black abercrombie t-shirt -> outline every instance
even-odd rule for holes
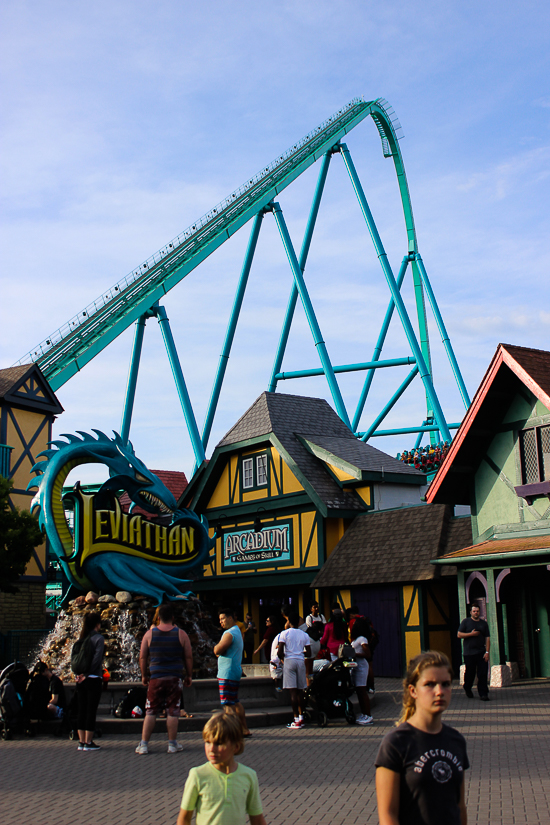
[[[381,743],[375,762],[376,767],[384,767],[401,775],[400,792],[399,825],[450,825],[460,825],[459,798],[465,770],[469,767],[465,739],[459,732],[444,724],[439,734],[428,734],[405,722],[386,735]]]

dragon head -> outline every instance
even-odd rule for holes
[[[35,464],[32,470],[39,474],[29,484],[27,489],[38,486],[39,490],[32,503],[31,508],[41,508],[41,519],[44,515],[46,492],[55,485],[61,487],[70,471],[77,466],[87,463],[100,463],[108,466],[110,478],[101,488],[100,492],[116,492],[126,489],[132,501],[131,507],[138,505],[150,513],[168,514],[176,512],[177,504],[173,495],[157,476],[151,472],[135,454],[131,442],[124,442],[120,435],[114,431],[114,438],[110,438],[102,432],[94,429],[97,439],[88,433],[80,431],[76,434],[61,434],[68,441],[56,440],[50,442],[48,449],[40,453],[38,457],[46,459]]]
[[[173,514],[178,506],[173,495],[157,476],[149,470],[141,460],[136,456],[131,442],[124,443],[119,434],[115,432],[113,440],[109,439],[116,449],[111,456],[103,456],[102,460],[109,468],[110,479],[100,487],[99,493],[106,491],[116,492],[122,489],[126,491],[132,500],[131,511],[136,504],[150,513]],[[100,436],[104,435],[98,431],[94,430]]]

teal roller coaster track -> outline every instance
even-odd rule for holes
[[[355,98],[255,175],[216,206],[26,354],[17,364],[37,362],[55,392],[133,323],[137,323],[121,431],[123,438],[128,439],[146,318],[158,317],[198,466],[203,462],[218,402],[262,222],[265,215],[271,213],[277,225],[293,276],[293,284],[267,390],[276,391],[278,381],[316,375],[325,375],[337,413],[363,441],[375,436],[417,432],[419,442],[426,431],[434,442],[439,435],[450,441],[450,431],[460,425],[447,423],[433,383],[425,301],[427,297],[465,406],[469,407],[469,397],[417,245],[417,239],[406,176],[398,139],[400,126],[390,105],[382,98],[372,101]],[[304,271],[330,162],[335,153],[341,155],[378,256],[390,293],[389,305],[370,361],[336,366],[331,363],[304,278]],[[159,300],[252,218],[252,229],[231,313],[202,433],[199,432],[166,313]],[[342,138],[370,115],[380,135],[384,157],[393,158],[405,221],[408,245],[396,278],[391,268],[350,153]],[[290,238],[282,210],[275,198],[318,159],[322,162],[301,250],[297,255]],[[280,371],[298,298],[302,303],[322,366],[293,372]],[[376,369],[411,364],[411,372],[365,432],[357,429]],[[422,424],[397,430],[383,430],[379,426],[417,374],[422,380],[426,396],[426,417]],[[337,373],[365,370],[366,378],[353,417],[350,421],[336,378]],[[380,357],[395,309],[410,346],[410,356],[382,361]],[[416,334],[400,291],[408,266],[412,269],[418,329]]]

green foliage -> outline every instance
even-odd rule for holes
[[[45,536],[38,523],[37,519],[27,511],[16,508],[12,509],[9,503],[9,496],[13,483],[0,475],[0,592],[17,593],[18,589],[15,585],[19,578],[23,574],[32,555],[33,549],[44,541]]]

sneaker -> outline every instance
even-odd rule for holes
[[[140,754],[149,754],[148,745],[149,744],[140,742],[140,743],[135,749],[135,753]]]
[[[356,724],[365,726],[368,725],[372,725],[374,721],[372,716],[364,715],[360,715],[356,720]]]
[[[294,721],[292,722],[287,724],[287,728],[292,729],[299,729],[304,728],[304,725],[303,721]]]
[[[101,747],[94,742],[93,741],[90,743],[86,743],[84,746],[83,750],[87,752],[90,751],[97,751],[101,749]]]
[[[183,751],[183,746],[178,742],[169,742],[167,752],[170,753],[174,753]]]
[[[85,743],[81,743],[79,742],[77,750],[80,751],[84,751],[85,749]]]
[[[464,690],[468,698],[473,698],[473,693],[471,689],[472,688],[465,687],[464,685]]]

